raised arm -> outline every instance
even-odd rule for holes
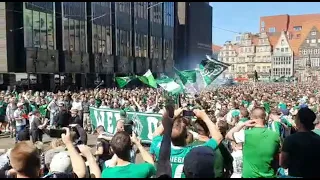
[[[223,137],[216,125],[213,123],[205,112],[205,111],[200,110],[196,109],[195,108],[194,113],[197,118],[202,120],[203,121],[204,121],[208,128],[212,139],[213,139],[218,143],[216,144],[220,144],[220,143],[223,139]]]
[[[65,128],[66,132],[66,134],[62,134],[62,136],[61,137],[69,153],[72,165],[73,171],[77,176],[79,178],[84,178],[86,173],[86,169],[84,160],[83,159],[77,151],[73,144],[72,140],[71,139],[70,132],[69,128]]]

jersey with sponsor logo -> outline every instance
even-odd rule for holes
[[[176,147],[178,146],[171,145],[171,150],[170,159],[172,170],[172,177],[175,178],[185,178],[185,176],[183,172],[183,165],[185,156],[189,153],[192,148],[199,146],[199,145],[196,146]],[[150,153],[154,155],[155,155],[157,161],[159,158],[160,148],[162,140],[162,136],[158,136],[153,138],[150,148]],[[207,146],[213,148],[211,149],[216,149],[218,145],[216,141],[213,139],[211,139],[209,140],[203,144],[200,145],[201,146]]]

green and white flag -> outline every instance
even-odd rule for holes
[[[135,78],[136,77],[130,76],[126,76],[128,77],[115,77],[115,80],[120,88],[122,88],[126,86],[129,82]]]
[[[176,69],[175,68],[176,73],[179,77],[184,85],[188,83],[195,83],[196,81],[196,79],[197,75],[196,70],[188,70],[180,71]]]
[[[157,84],[155,79],[152,74],[150,70],[149,70],[142,76],[138,77],[140,81],[144,82],[143,83],[148,85],[154,88],[157,88]]]
[[[201,60],[203,61],[199,64],[199,71],[201,75],[206,86],[210,85],[220,74],[228,68],[229,64],[224,63],[212,58],[211,57],[207,55],[205,60]]]
[[[157,79],[157,85],[158,83],[163,89],[172,94],[176,94],[182,92],[183,90],[183,88],[177,83],[172,79],[168,77],[163,77],[159,79]]]

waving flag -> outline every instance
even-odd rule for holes
[[[183,88],[177,83],[172,79],[168,77],[163,77],[159,79],[157,79],[157,85],[158,83],[163,89],[172,94],[176,94],[182,92],[183,90]]]
[[[140,81],[144,82],[143,83],[148,85],[154,88],[157,88],[157,84],[155,79],[152,74],[150,70],[149,70],[142,76],[138,77]]]
[[[211,84],[220,74],[228,68],[229,64],[227,64],[211,58],[211,57],[207,55],[205,60],[202,61],[199,65],[199,70],[205,84],[205,86],[207,86]]]
[[[115,77],[115,80],[120,88],[122,88],[126,86],[131,80],[135,79],[135,77],[133,76],[128,76],[124,77]]]

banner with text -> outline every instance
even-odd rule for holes
[[[134,123],[133,131],[137,134],[138,137],[140,137],[143,143],[150,143],[152,139],[152,134],[155,130],[157,127],[158,122],[162,119],[162,115],[160,114],[145,113],[133,112],[127,112],[127,116],[129,120],[130,118]],[[90,118],[94,129],[99,126],[102,125],[108,133],[115,134],[116,130],[116,124],[118,119],[120,119],[120,112],[119,110],[115,110],[100,108],[90,108]]]

